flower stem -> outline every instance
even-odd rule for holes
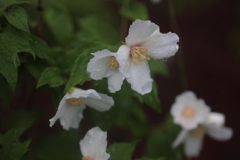
[[[38,0],[38,5],[37,9],[38,13],[38,18],[37,31],[37,35],[40,39],[42,36],[42,13],[43,9],[42,4],[42,0]]]
[[[185,89],[186,91],[188,87],[187,78],[186,69],[183,56],[183,50],[181,46],[183,45],[181,45],[181,41],[180,39],[179,46],[180,46],[177,55],[176,53],[177,61],[177,65],[179,69],[180,74],[181,88],[184,92]],[[180,34],[181,34],[178,26],[176,18],[176,14],[174,8],[172,0],[168,0],[169,13],[171,26],[172,26],[172,30],[180,37],[181,37]]]

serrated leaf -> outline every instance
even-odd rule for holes
[[[32,35],[32,40],[30,41],[30,45],[33,51],[35,52],[36,56],[38,56],[40,58],[48,60],[50,59],[49,55],[51,52],[49,47],[45,41],[37,37],[33,36]]]
[[[29,126],[21,126],[21,127],[10,129],[12,130],[7,131],[4,135],[0,135],[1,136],[0,140],[1,139],[0,143],[2,147],[1,146],[0,155],[0,159],[9,160],[13,160],[20,159],[27,150],[28,145],[30,144],[30,140],[28,140],[22,143],[19,142],[18,139],[22,134]]]
[[[183,155],[182,149],[178,147],[179,148],[174,149],[172,146],[174,140],[177,136],[180,131],[180,127],[172,123],[172,119],[168,118],[164,123],[162,126],[162,128],[158,128],[152,131],[147,141],[147,155],[152,158],[156,158],[161,157],[165,158],[167,160],[181,160]]]
[[[87,16],[89,17],[81,18],[80,20],[80,24],[83,29],[90,32],[99,40],[105,42],[105,43],[114,44],[118,43],[119,37],[117,31],[111,24],[104,20],[99,17],[95,16]]]
[[[161,60],[151,59],[151,60],[147,62],[149,62],[149,66],[152,74],[159,74],[165,77],[169,76],[170,74],[166,66]]]
[[[2,31],[4,35],[10,39],[15,43],[14,45],[18,50],[18,52],[25,52],[30,53],[33,57],[35,60],[35,53],[32,49],[30,45],[30,41],[32,40],[31,34],[25,32],[21,30],[17,29],[13,27],[7,27],[3,28],[3,31]]]
[[[85,50],[84,52],[80,54],[76,60],[73,68],[71,72],[70,77],[67,83],[65,88],[65,92],[69,90],[69,89],[77,84],[82,84],[86,81],[87,81],[91,80],[90,76],[86,69],[87,69],[87,64],[92,57],[91,52],[89,50]]]
[[[48,8],[44,11],[44,16],[47,23],[49,27],[58,41],[62,43],[64,43],[65,39],[70,36],[73,32],[74,27],[70,16],[67,10],[63,5],[59,3],[55,3],[55,4]]]
[[[17,75],[18,67],[20,64],[19,59],[17,54],[18,50],[13,42],[4,35],[2,34],[0,34],[0,71],[2,74],[6,79],[12,90],[14,90],[16,86],[17,80]]]
[[[27,15],[24,9],[18,6],[16,6],[12,7],[9,11],[5,11],[4,14],[9,23],[13,26],[19,29],[24,31],[29,32],[28,24],[27,19]]]
[[[37,88],[45,84],[49,84],[50,87],[55,87],[59,86],[63,84],[67,81],[67,79],[61,75],[61,70],[59,68],[53,67],[49,67],[47,68],[43,71],[39,80],[37,84]]]
[[[108,146],[107,153],[109,153],[111,155],[109,159],[110,160],[131,160],[132,154],[134,150],[137,143],[138,142],[133,142],[131,143],[116,143],[112,144],[109,148]]]
[[[29,1],[25,1],[11,0],[1,0],[0,3],[0,14],[2,12],[8,7],[12,5],[16,5],[28,3],[32,3]]]
[[[133,21],[137,19],[146,20],[147,20],[149,16],[148,15],[147,9],[145,5],[141,2],[135,1],[136,0],[132,1],[131,0],[130,6],[128,8],[124,7],[121,8],[120,13],[123,16]]]

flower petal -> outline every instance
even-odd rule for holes
[[[130,63],[129,71],[130,73],[130,77],[126,77],[127,81],[131,84],[131,88],[137,92],[143,95],[147,93],[151,92],[152,88],[152,81],[153,81],[150,77],[150,72],[149,68],[148,63],[147,61],[143,61],[141,65],[137,65],[133,62]]]
[[[118,49],[116,58],[119,64],[119,70],[123,75],[127,77],[127,75],[128,77],[130,73],[129,72],[129,68],[131,60],[130,57],[130,48],[128,46],[124,45],[123,45]]]
[[[107,160],[110,156],[107,152],[106,154],[107,140],[106,142],[107,137],[107,133],[102,131],[99,127],[94,127],[86,133],[85,137],[80,141],[80,148],[83,156],[86,157],[90,157],[90,159],[95,160]]]
[[[138,44],[150,37],[155,31],[159,32],[159,27],[155,24],[148,20],[149,21],[145,21],[139,20],[138,19],[134,21],[131,26],[130,26],[128,35],[125,40],[126,42],[129,46]]]
[[[84,98],[84,103],[90,107],[95,109],[99,111],[104,111],[108,110],[114,105],[114,101],[113,98],[108,96],[104,94],[97,93],[95,90],[91,89],[86,91],[88,94],[88,96],[85,100]]]
[[[232,136],[233,134],[233,130],[231,128],[225,127],[221,127],[213,125],[210,126],[210,125],[206,126],[205,126],[207,130],[206,130],[208,135],[212,137],[212,138],[216,140],[223,141],[229,140]]]
[[[112,76],[108,77],[108,90],[109,88],[110,92],[115,93],[115,92],[120,90],[123,83],[123,81],[125,78],[122,73],[118,70],[116,70]]]
[[[74,107],[70,105],[69,104],[67,101],[66,96],[64,96],[59,105],[58,110],[56,114],[53,118],[49,120],[50,122],[50,127],[52,127],[58,118],[59,120],[60,118],[60,122],[63,127],[65,130],[69,130],[70,126],[72,128],[78,128],[80,122],[83,117],[82,113],[85,108],[85,105],[78,106]]]
[[[185,140],[189,134],[189,131],[187,130],[182,130],[178,135],[176,139],[173,143],[173,147],[176,147],[180,144],[185,141]]]
[[[223,126],[225,122],[225,118],[224,114],[215,112],[211,112],[206,119],[204,123],[209,124],[215,125],[218,126]]]
[[[108,65],[109,63],[109,58],[113,57],[111,56],[116,56],[116,53],[113,53],[108,50],[103,50],[95,53],[91,53],[94,55],[94,58],[91,59],[87,66],[87,70],[90,74],[90,76],[92,79],[99,80],[103,78],[103,77],[107,77],[113,74],[113,73],[115,69],[113,69]]]
[[[190,130],[195,128],[199,125],[197,124],[204,122],[206,118],[209,114],[210,113],[210,109],[205,103],[202,99],[197,99],[197,98],[193,92],[189,91],[186,91],[181,94],[177,96],[171,108],[171,114],[173,115],[174,119],[174,123],[178,124],[185,129]],[[192,111],[192,115],[190,116],[186,116],[184,113],[186,109]]]
[[[141,46],[144,47],[148,47],[148,52],[150,53],[149,57],[155,59],[161,59],[168,58],[172,56],[177,52],[179,47],[178,47],[177,43],[179,40],[179,36],[178,38],[177,34],[169,32],[170,33],[162,34],[162,33],[151,37],[144,42],[143,43]]]
[[[195,137],[190,135],[186,138],[184,148],[186,156],[189,157],[197,157],[199,154],[203,144],[203,137]]]

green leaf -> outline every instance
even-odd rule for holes
[[[49,134],[41,138],[38,142],[36,153],[37,158],[35,159],[48,160],[79,160],[82,158],[81,153],[79,146],[79,140],[81,139],[81,135],[78,130],[72,129],[68,130],[70,131],[62,131],[61,133],[55,134]]]
[[[33,36],[32,35],[32,40],[30,42],[31,49],[35,52],[36,56],[38,56],[40,58],[48,60],[51,58],[49,56],[51,52],[49,47],[48,46],[45,41],[37,37]]]
[[[140,95],[139,93],[135,92],[133,94],[141,103],[145,102],[147,105],[159,113],[161,112],[161,107],[160,100],[158,96],[158,90],[157,83],[153,82],[152,90],[151,92],[144,95]]]
[[[98,126],[102,129],[104,130],[108,130],[113,126],[116,121],[118,115],[117,112],[119,111],[119,107],[113,106],[110,110],[102,112],[100,112],[96,110],[89,107],[89,114],[88,114],[89,116],[96,126]]]
[[[91,32],[91,34],[95,35],[96,38],[101,41],[106,42],[104,43],[114,44],[118,43],[119,39],[119,36],[117,30],[109,23],[103,19],[97,16],[94,16],[93,15],[83,18],[80,19],[80,26],[85,30]]]
[[[22,8],[18,6],[16,6],[12,7],[9,11],[5,11],[4,14],[9,23],[15,27],[24,31],[29,32],[28,24],[27,20],[27,16],[26,12]]]
[[[14,90],[16,86],[17,80],[17,75],[18,67],[20,64],[19,59],[17,54],[18,50],[16,47],[14,42],[13,42],[4,35],[2,34],[0,34],[0,72],[7,80],[12,90]]]
[[[14,128],[23,127],[26,129],[33,125],[34,124],[43,116],[43,112],[39,111],[32,111],[20,110],[16,110],[10,117],[9,126],[10,128]]]
[[[80,53],[80,54],[76,60],[70,75],[70,77],[67,83],[65,88],[65,92],[67,92],[70,88],[75,86],[77,84],[82,84],[86,81],[87,81],[91,80],[90,75],[87,71],[87,65],[90,60],[93,56],[90,54],[99,51],[97,50],[109,49],[112,47],[104,43],[96,42],[89,42],[84,45],[76,49],[74,52],[76,52]]]
[[[132,154],[134,150],[137,143],[136,140],[135,142],[129,143],[115,143],[110,146],[107,150],[107,152],[111,155],[109,159],[110,160],[131,160]]]
[[[150,63],[148,63],[152,74],[159,74],[166,77],[170,75],[170,74],[166,66],[161,60],[151,59],[152,60],[148,61]]]
[[[32,38],[31,34],[25,32],[21,30],[17,29],[13,27],[5,27],[2,32],[3,32],[4,36],[5,35],[15,43],[14,46],[15,47],[18,49],[18,52],[25,52],[30,53],[33,57],[35,60],[35,53],[32,49],[30,43],[30,42],[32,39]]]
[[[39,80],[40,76],[41,78],[41,73],[49,66],[46,61],[45,61],[41,59],[37,58],[36,60],[31,62],[31,61],[27,63],[27,67],[29,71],[34,77],[36,80]]]
[[[130,133],[129,136],[131,136],[136,139],[137,138],[141,138],[146,132],[148,128],[147,123],[147,118],[141,104],[133,98],[133,93],[130,88],[130,91],[129,89],[130,85],[125,81],[122,86],[121,90],[113,95],[113,96],[115,103],[115,107],[119,107],[119,111],[116,113],[117,122],[116,122],[119,126],[123,127],[126,131]]]
[[[55,4],[48,8],[43,12],[44,14],[45,19],[49,27],[58,41],[62,43],[64,43],[66,39],[67,38],[74,33],[73,32],[74,27],[70,16],[65,6],[59,3],[53,3]]]
[[[148,137],[147,144],[147,155],[152,158],[164,157],[167,160],[182,160],[183,152],[182,153],[182,148],[179,147],[175,149],[172,146],[173,143],[180,131],[180,127],[179,126],[172,123],[172,119],[170,118],[168,118],[164,123],[162,126],[162,128],[157,128],[151,132],[150,136]]]
[[[47,68],[43,71],[39,80],[37,84],[37,88],[43,85],[48,83],[50,86],[51,87],[56,87],[61,85],[65,83],[67,79],[61,75],[61,70],[59,68],[53,67],[49,67]]]
[[[3,101],[5,105],[9,105],[12,99],[13,95],[13,93],[9,85],[8,84],[8,83],[5,78],[1,75],[0,76],[0,97],[2,101]]]
[[[0,14],[8,7],[12,5],[17,5],[27,3],[32,3],[29,1],[25,1],[11,0],[1,0],[0,3]]]
[[[1,136],[0,140],[1,139],[0,143],[2,147],[0,151],[0,159],[9,160],[14,160],[21,159],[21,158],[26,151],[27,151],[27,147],[29,146],[30,142],[30,140],[28,140],[22,143],[19,142],[18,139],[25,130],[27,128],[22,128],[22,127],[20,128],[15,128],[8,131],[3,135],[0,135]]]
[[[121,8],[120,13],[123,16],[133,21],[137,19],[146,20],[147,20],[149,16],[148,15],[147,9],[145,5],[141,2],[139,2],[134,0],[132,1],[131,1],[130,5],[127,9],[125,6]]]

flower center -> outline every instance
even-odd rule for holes
[[[192,108],[188,108],[188,107],[184,109],[182,113],[184,117],[185,117],[189,118],[194,116],[195,112]]]
[[[70,100],[68,101],[70,105],[74,107],[79,106],[82,104],[83,100],[82,98],[70,98],[72,99],[68,99]]]
[[[82,157],[82,160],[91,160],[91,158],[87,156],[88,157]]]
[[[148,47],[139,47],[135,46],[131,49],[130,53],[132,57],[132,61],[137,65],[141,64],[139,65],[141,65],[143,61],[148,60],[149,60],[151,59],[146,56],[151,54],[148,53]]]
[[[118,60],[117,62],[116,57],[112,56],[113,57],[109,58],[109,62],[108,65],[113,69],[118,68],[119,67]]]
[[[194,137],[203,137],[205,135],[206,131],[207,130],[203,127],[199,125],[196,129],[192,130],[191,133]]]

